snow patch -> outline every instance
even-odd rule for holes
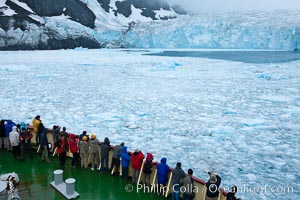
[[[19,2],[18,0],[11,0],[11,1],[21,7],[30,12],[35,14],[35,13],[27,4],[23,2]]]

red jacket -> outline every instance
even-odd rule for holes
[[[69,138],[69,145],[71,153],[77,153],[78,151],[78,138],[76,138],[76,135],[72,134],[71,134]]]
[[[69,147],[68,140],[63,139],[65,138],[60,138],[57,149],[57,153],[60,154],[64,152],[65,152],[69,151]]]
[[[138,152],[135,152],[131,154],[132,168],[136,170],[140,170],[141,168],[144,157],[144,154],[140,151],[141,152],[136,153]]]

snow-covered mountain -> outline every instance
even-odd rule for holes
[[[288,50],[300,49],[300,11],[253,12],[241,13],[197,14],[198,15],[188,14],[178,6],[167,3],[161,0],[43,0],[0,0],[0,49],[5,50],[10,49],[14,50],[23,49],[55,49],[80,47],[95,48],[107,47],[114,48],[222,48],[247,49],[265,49]]]
[[[139,22],[145,22],[155,20],[165,20],[176,17],[181,14],[187,14],[184,10],[177,6],[172,6],[160,0],[153,0],[149,1],[145,0],[37,0],[0,0],[0,49],[48,49],[71,48],[78,46],[82,46],[92,48],[98,48],[108,46],[97,37],[97,33],[109,30],[121,33],[134,23]]]

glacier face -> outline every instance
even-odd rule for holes
[[[205,14],[182,16],[172,20],[166,21],[143,23],[138,24],[134,29],[126,34],[125,41],[127,47],[146,48],[207,48],[230,49],[257,49],[280,50],[294,50],[300,48],[300,11],[275,11],[273,12],[258,12],[236,13],[222,13],[213,15]]]

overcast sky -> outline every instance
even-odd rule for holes
[[[236,10],[244,11],[247,10],[268,10],[289,9],[300,10],[300,0],[167,0],[169,1],[180,5],[184,8],[188,10],[199,11],[222,11],[227,10],[225,11]]]

